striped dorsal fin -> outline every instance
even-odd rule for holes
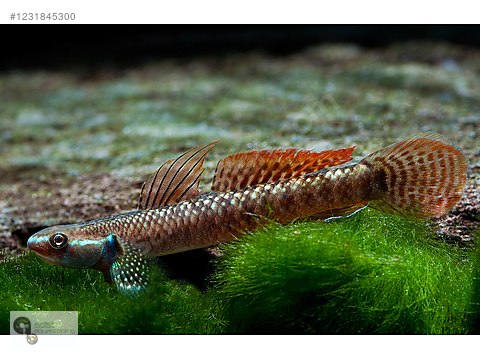
[[[175,159],[168,160],[154,173],[145,181],[142,187],[141,193],[138,205],[138,209],[147,209],[156,208],[191,198],[199,194],[198,186],[203,170],[203,163],[206,155],[212,149],[216,142],[210,144],[197,146],[189,150]]]
[[[218,192],[237,190],[243,189],[247,187],[291,178],[318,171],[328,167],[339,165],[352,160],[353,147],[334,150],[328,150],[320,152],[316,152],[308,150],[298,150],[293,148],[277,150],[265,150],[240,153],[229,156],[218,163],[215,173],[212,186],[212,190]]]

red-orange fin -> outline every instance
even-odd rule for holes
[[[306,150],[298,150],[293,148],[281,150],[268,150],[254,151],[234,154],[220,161],[217,165],[212,186],[213,191],[220,192],[244,189],[246,187],[287,179],[318,171],[328,167],[340,165],[352,160],[353,147],[327,151],[317,152]]]
[[[464,154],[453,144],[441,135],[432,133],[422,133],[415,136],[401,141],[367,156],[358,163],[372,168],[375,179],[372,196],[369,206],[387,212],[415,218],[426,218],[442,215],[451,210],[461,199],[466,183],[466,174],[468,162]]]
[[[138,209],[146,209],[157,208],[166,205],[176,203],[183,200],[191,198],[199,194],[198,186],[203,170],[203,163],[206,155],[212,149],[216,142],[210,144],[197,146],[189,150],[175,159],[168,160],[154,173],[145,181],[142,187],[141,193],[138,205]]]

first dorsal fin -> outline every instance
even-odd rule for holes
[[[166,205],[176,203],[180,201],[194,197],[199,193],[198,187],[201,175],[203,172],[203,164],[206,154],[212,149],[216,142],[210,144],[197,146],[189,150],[175,159],[168,160],[154,173],[145,181],[142,187],[138,208],[143,209],[157,208]]]
[[[298,150],[293,148],[281,150],[265,150],[240,153],[229,156],[219,162],[216,169],[212,186],[212,190],[217,192],[239,190],[249,186],[257,185],[291,178],[318,171],[325,168],[342,164],[352,160],[352,154],[355,147],[317,152],[306,150]]]

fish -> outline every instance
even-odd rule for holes
[[[37,232],[28,239],[27,247],[48,263],[71,268],[90,268],[103,272],[107,281],[114,283],[120,292],[127,295],[137,294],[147,287],[148,281],[148,259],[170,254],[208,247],[237,239],[246,233],[254,231],[274,221],[281,224],[303,219],[323,220],[352,214],[367,206],[388,213],[410,218],[425,219],[440,216],[448,212],[460,201],[466,184],[468,161],[460,149],[440,134],[420,133],[372,153],[359,160],[353,160],[352,154],[355,146],[318,152],[309,150],[285,149],[252,151],[232,154],[217,163],[210,192],[201,193],[199,189],[205,157],[217,142],[196,146],[177,157],[167,161],[143,183],[136,210],[75,224],[52,226]]]

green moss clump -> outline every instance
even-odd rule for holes
[[[474,276],[473,288],[472,309],[471,323],[472,329],[471,333],[476,334],[480,334],[480,244],[479,246],[480,238],[480,230],[476,232],[474,239],[476,246],[475,252],[476,258]]]
[[[152,271],[151,284],[145,293],[131,299],[120,294],[114,286],[105,283],[102,274],[93,270],[68,269],[45,264],[32,253],[3,263],[0,275],[0,334],[9,334],[9,311],[41,310],[46,311],[79,311],[79,334],[202,334],[221,333],[224,326],[220,308],[217,303],[191,285],[167,279],[159,272]]]
[[[246,240],[224,246],[225,255],[219,263],[216,279],[219,297],[225,301],[227,318],[230,322],[227,331],[245,333],[313,333],[374,334],[378,333],[399,334],[462,334],[470,331],[474,258],[470,252],[433,240],[425,224],[385,215],[369,209],[347,219],[327,223],[303,222],[284,227],[275,225],[264,231],[247,236]]]
[[[203,293],[192,285],[166,278],[160,271],[152,267],[151,285],[146,292],[137,297],[127,298],[117,292],[115,287],[105,283],[102,274],[93,270],[68,269],[45,264],[32,253],[0,263],[0,334],[7,334],[10,310],[67,310],[79,312],[79,334],[206,334],[239,333],[416,334],[452,334],[479,333],[480,295],[478,268],[480,253],[460,248],[434,240],[426,224],[390,216],[368,209],[351,217],[325,223],[303,222],[282,226],[273,224],[266,229],[243,237],[240,241],[222,246],[224,254],[218,261],[209,290]]]

